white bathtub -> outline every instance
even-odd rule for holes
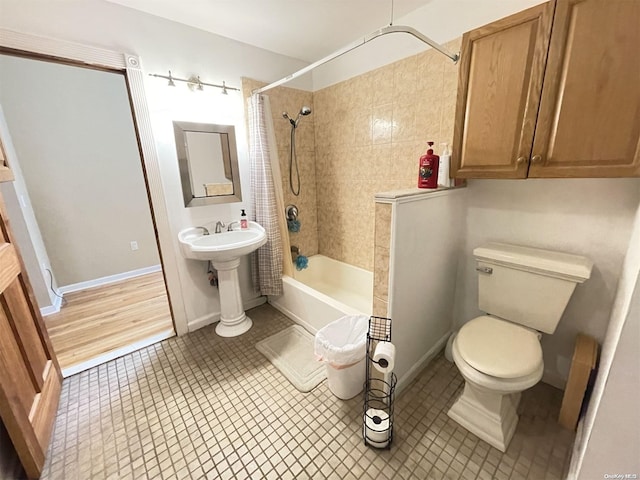
[[[368,271],[321,255],[310,256],[308,266],[305,270],[295,272],[295,278],[283,276],[284,292],[282,296],[269,296],[269,303],[312,333],[323,327],[332,321],[345,315],[356,314],[372,315],[373,289],[373,273]]]

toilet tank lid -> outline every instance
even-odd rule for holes
[[[594,263],[587,258],[582,256],[542,249],[492,242],[476,248],[473,252],[476,259],[495,264],[507,266],[537,273],[561,278],[579,283],[583,282],[589,278]]]

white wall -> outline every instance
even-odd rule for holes
[[[153,266],[160,264],[124,75],[11,56],[0,55],[0,98],[24,178],[58,286],[65,286]],[[130,241],[137,241],[139,249],[134,251],[130,248]]]
[[[605,474],[638,474],[640,470],[640,412],[637,407],[640,396],[640,362],[638,358],[638,344],[640,340],[640,206],[637,211],[628,250],[625,258],[606,336],[602,347],[596,380],[587,410],[576,438],[569,477],[582,479],[603,478]]]
[[[404,16],[395,19],[394,25],[407,25],[412,27],[441,44],[457,38],[465,32],[543,2],[545,0],[431,0],[422,7]],[[367,72],[374,69],[418,53],[429,48],[426,44],[406,34],[395,33],[383,36],[353,51],[318,68],[313,71],[313,87],[314,91]],[[354,37],[354,41],[359,39]]]
[[[238,217],[241,208],[249,209],[250,197],[246,131],[242,117],[242,100],[231,100],[231,106],[220,108],[214,106],[220,99],[219,90],[205,87],[204,92],[189,92],[183,83],[172,89],[168,88],[163,80],[149,77],[145,85],[157,148],[171,229],[175,239],[173,253],[178,259],[180,281],[184,297],[187,321],[194,326],[200,326],[219,315],[218,291],[207,283],[205,263],[182,259],[177,242],[177,233],[187,226],[211,224],[218,220],[229,221]],[[170,70],[174,76],[185,78],[197,73],[203,82],[220,84],[224,80],[228,85],[239,87],[243,76],[266,81],[274,81],[304,66],[303,62],[117,5],[98,0],[69,0],[62,2],[43,0],[0,0],[0,26],[9,29],[66,40],[139,55],[145,72],[165,74]],[[213,123],[234,123],[236,128],[243,197],[243,203],[186,208],[183,203],[171,122],[175,119]],[[245,301],[257,297],[250,283],[248,262],[243,261],[240,272],[242,293]],[[301,88],[310,88],[310,78],[291,84]]]
[[[0,0],[0,26],[13,30],[56,38],[139,55],[145,72],[165,74],[170,70],[174,76],[187,78],[192,74],[198,74],[203,82],[220,84],[224,79],[228,85],[239,87],[241,77],[245,76],[262,81],[274,81],[306,65],[303,61],[281,55],[181,24],[101,0]],[[308,76],[288,85],[310,90],[312,79]]]
[[[615,353],[604,392],[594,422],[583,464],[578,478],[586,480],[594,478],[604,478],[604,474],[636,473],[640,472],[640,411],[637,406],[640,395],[640,363],[638,359],[638,342],[640,338],[640,282],[637,278],[631,306]]]
[[[602,343],[607,326],[622,264],[629,242],[635,212],[640,200],[640,179],[530,179],[521,181],[507,180],[469,180],[468,185],[468,207],[466,218],[464,258],[458,270],[454,319],[458,327],[481,313],[477,306],[477,280],[472,250],[490,240],[568,252],[586,256],[594,262],[591,278],[577,287],[554,335],[544,335],[542,340],[545,368],[544,381],[562,388],[567,378],[576,334],[580,332],[593,336]]]
[[[15,178],[13,182],[0,182],[0,190],[6,206],[8,216],[11,220],[11,228],[26,268],[39,308],[52,306],[55,301],[55,296],[49,287],[58,288],[54,278],[49,278],[43,269],[43,265],[49,268],[50,263],[37,221],[31,204],[15,150],[1,104],[0,105],[0,134],[7,158]],[[20,202],[21,198],[25,205],[23,207]]]
[[[419,195],[419,199],[413,198],[400,199],[393,204],[392,217],[392,234],[389,267],[389,297],[388,316],[393,319],[392,340],[397,350],[395,372],[399,380],[399,388],[403,388],[441,348],[448,337],[453,324],[452,317],[458,261],[463,255],[463,237],[466,188]]]

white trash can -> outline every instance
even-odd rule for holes
[[[366,339],[369,317],[364,315],[351,315],[342,317],[327,325],[318,331],[315,337],[314,351],[318,359],[326,364],[328,386],[331,392],[340,399],[346,400],[354,397],[363,389],[366,373]]]

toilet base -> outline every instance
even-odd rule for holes
[[[521,397],[521,393],[502,394],[494,392],[472,384],[466,380],[463,392],[448,412],[448,416],[465,428],[500,451],[505,452],[514,434],[519,418],[516,411]]]

